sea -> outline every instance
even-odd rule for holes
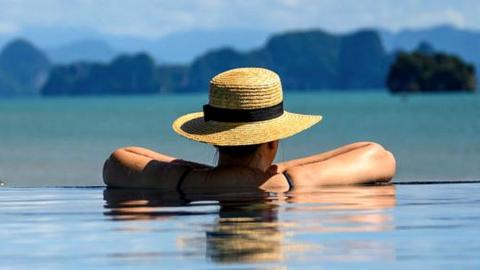
[[[0,269],[296,269],[480,269],[480,242],[475,240],[480,234],[480,94],[398,95],[368,91],[340,93],[325,92],[307,93],[287,93],[285,99],[286,109],[293,112],[322,115],[325,119],[313,128],[281,142],[278,161],[314,154],[357,141],[376,141],[395,154],[398,169],[392,185],[317,187],[283,193],[267,192],[212,192],[180,194],[169,191],[150,189],[116,189],[103,186],[102,169],[104,160],[118,147],[134,145],[146,147],[177,157],[211,164],[215,164],[216,154],[211,146],[187,140],[176,135],[171,128],[172,120],[185,113],[199,111],[207,101],[206,94],[182,95],[1,99],[0,104],[0,179],[4,184],[0,186]]]
[[[217,162],[214,148],[208,145],[187,140],[175,134],[171,127],[172,122],[182,114],[199,111],[208,100],[207,93],[178,95],[75,97],[41,98],[20,98],[0,99],[0,180],[9,187],[94,186],[102,185],[102,167],[105,160],[116,148],[127,146],[142,146],[179,158],[211,164]],[[317,92],[286,92],[285,97],[285,108],[291,112],[323,115],[323,122],[291,138],[283,140],[276,161],[282,161],[322,152],[347,144],[360,141],[373,141],[381,144],[395,155],[397,162],[397,173],[394,182],[423,181],[459,181],[480,179],[480,94],[440,94],[392,95],[383,91],[334,92],[321,91]]]

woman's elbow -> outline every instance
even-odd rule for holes
[[[384,162],[387,169],[387,171],[386,175],[387,181],[390,181],[394,176],[396,172],[396,160],[394,156],[390,151],[386,151],[386,155],[384,158]]]
[[[104,183],[108,186],[115,186],[119,185],[118,180],[119,179],[123,178],[124,175],[121,175],[125,170],[122,165],[120,161],[125,151],[125,148],[119,148],[114,151],[105,161],[103,167],[103,179]]]
[[[110,179],[109,175],[110,169],[110,158],[109,158],[107,159],[106,159],[103,166],[103,170],[102,174],[104,183],[108,186],[111,184],[109,180]]]
[[[108,157],[104,163],[103,168],[103,179],[104,183],[108,186],[113,186],[114,184],[114,180],[113,182],[114,177],[114,173],[116,169],[115,167],[118,167],[115,165],[119,162],[117,161],[116,161],[114,156],[112,152],[112,154],[109,158]]]
[[[367,156],[369,161],[368,161],[371,166],[373,171],[377,172],[377,178],[379,178],[375,180],[382,181],[390,181],[394,177],[396,170],[396,161],[394,156],[391,152],[387,150],[381,145],[376,143],[372,143],[369,147]]]

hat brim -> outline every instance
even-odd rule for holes
[[[189,139],[214,145],[225,146],[231,146],[259,144],[286,138],[294,135],[314,125],[322,120],[322,116],[318,115],[305,115],[292,113],[285,111],[282,115],[276,118],[269,120],[254,122],[230,123],[214,121],[205,121],[203,112],[191,113],[180,117],[174,121],[172,127],[176,133]]]

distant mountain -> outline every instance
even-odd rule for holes
[[[248,50],[262,45],[268,37],[269,31],[236,28],[214,29],[210,30],[196,29],[187,31],[175,32],[159,38],[147,38],[124,35],[114,35],[98,32],[94,29],[59,26],[51,27],[28,27],[15,34],[6,34],[0,35],[0,44],[17,36],[21,36],[26,38],[41,47],[46,49],[54,62],[67,62],[62,55],[68,55],[67,59],[78,59],[81,54],[76,52],[78,47],[73,46],[73,52],[63,49],[67,49],[78,42],[89,41],[99,41],[103,43],[119,54],[124,53],[136,53],[142,51],[148,52],[151,55],[159,62],[170,63],[188,63],[194,60],[194,58],[210,49],[227,46],[240,50]],[[108,51],[103,46],[104,54],[109,55]],[[62,48],[61,53],[55,51]],[[88,55],[93,56],[90,52]]]
[[[478,31],[460,29],[448,25],[440,26],[422,29],[404,30],[395,33],[386,31],[381,32],[382,37],[385,46],[388,51],[401,50],[412,50],[418,46],[423,41],[433,44],[436,50],[454,54],[464,59],[469,62],[473,62],[477,68],[477,72],[480,71],[480,32]]]
[[[249,50],[260,46],[265,42],[268,37],[269,33],[264,31],[240,29],[223,29],[221,30],[196,30],[184,32],[177,32],[158,39],[148,51],[153,53],[154,57],[165,62],[182,63],[189,63],[196,57],[213,48],[226,47],[230,47],[239,50]]]
[[[304,90],[311,89],[350,89],[383,88],[387,68],[391,60],[389,55],[384,51],[379,35],[374,31],[366,30],[344,35],[336,35],[318,30],[305,32],[294,32],[276,35],[269,39],[265,47],[244,53],[228,48],[212,51],[196,59],[191,65],[188,76],[189,80],[188,91],[203,91],[208,88],[208,83],[211,77],[220,72],[230,68],[244,66],[257,66],[269,68],[278,72],[282,79],[283,86],[288,89]]]
[[[322,31],[292,32],[273,36],[264,47],[246,52],[240,52],[231,48],[216,49],[199,57],[189,65],[167,65],[155,66],[152,58],[145,54],[127,55],[116,58],[109,64],[83,62],[53,67],[48,81],[42,89],[42,94],[49,95],[121,94],[131,94],[146,93],[207,91],[209,81],[215,74],[234,67],[255,66],[270,68],[280,74],[285,89],[306,90],[331,89],[383,89],[387,68],[392,58],[384,52],[378,32],[368,30],[345,35],[334,35]]]
[[[23,91],[19,83],[13,79],[13,78],[0,69],[0,97],[5,96],[12,96],[21,95]]]
[[[57,26],[49,27],[28,27],[15,34],[0,34],[0,47],[16,36],[23,36],[41,48],[47,48],[48,55],[53,57],[53,61],[62,60],[62,57],[58,57],[52,50],[70,47],[70,44],[85,41],[99,41],[114,51],[120,53],[133,53],[144,51],[150,54],[160,63],[188,63],[192,61],[198,56],[213,48],[230,47],[239,51],[246,51],[262,46],[269,36],[269,32],[261,30],[241,29],[221,29],[207,30],[195,29],[188,31],[176,32],[160,38],[146,38],[123,35],[113,35],[98,32],[94,29]],[[437,50],[455,54],[463,58],[480,66],[480,55],[477,48],[480,43],[480,31],[467,30],[446,25],[420,29],[403,30],[398,32],[380,31],[381,38],[388,53],[398,49],[411,50],[417,47],[420,42],[425,41],[434,45]],[[100,58],[111,53],[108,48],[104,47]],[[74,52],[72,53],[65,51],[66,54],[80,55]],[[74,59],[78,59],[77,55],[72,57]],[[59,61],[64,63],[69,61]]]
[[[9,33],[4,33],[0,34],[0,44],[2,41],[6,42],[20,36],[30,41],[40,48],[53,48],[78,41],[83,40],[101,40],[105,35],[92,29],[80,27],[68,27],[60,25],[53,26],[33,26],[22,28],[19,32]]]
[[[82,40],[74,42],[68,44],[46,50],[46,52],[53,63],[65,64],[68,63],[84,61],[107,62],[113,59],[113,57],[119,53],[114,49],[107,43],[101,40]]]
[[[146,39],[117,36],[106,36],[104,40],[108,42],[114,48],[118,51],[132,53],[140,51],[144,51],[150,54],[160,63],[188,64],[198,56],[213,48],[228,47],[244,51],[259,47],[265,42],[269,35],[267,31],[244,29],[197,30],[177,32],[167,35],[158,39]]]
[[[47,78],[51,65],[46,55],[32,44],[25,40],[21,39],[16,39],[6,45],[0,53],[0,95],[34,95],[38,94],[39,90],[43,85]]]
[[[154,60],[149,56],[145,54],[123,55],[116,58],[111,62],[107,64],[81,62],[68,65],[62,65],[54,67],[50,73],[49,79],[41,91],[43,95],[92,95],[97,94],[101,95],[110,94],[141,94],[158,93],[161,87],[156,74],[156,68]]]

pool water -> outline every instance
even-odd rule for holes
[[[156,190],[139,190],[107,189],[103,187],[51,188],[0,188],[0,269],[87,269],[102,268],[125,269],[328,269],[480,269],[480,183],[443,184],[407,184],[379,186],[334,187],[311,190],[299,190],[286,193],[249,193],[191,194],[184,196]]]
[[[74,97],[27,99],[0,99],[0,181],[11,187],[69,186],[102,185],[102,167],[106,158],[117,148],[132,145],[142,146],[171,156],[212,165],[216,165],[215,150],[210,145],[194,142],[178,136],[171,128],[172,122],[180,115],[201,110],[201,105],[208,102],[208,95],[204,93],[183,95],[100,97]],[[281,142],[276,162],[289,160],[331,150],[340,146],[358,141],[374,141],[383,145],[393,153],[397,161],[396,181],[421,180],[449,181],[453,180],[480,180],[480,94],[450,94],[402,96],[389,94],[385,91],[329,92],[290,92],[286,94],[285,104],[287,111],[309,114],[320,114],[324,116],[322,122],[305,131]]]

